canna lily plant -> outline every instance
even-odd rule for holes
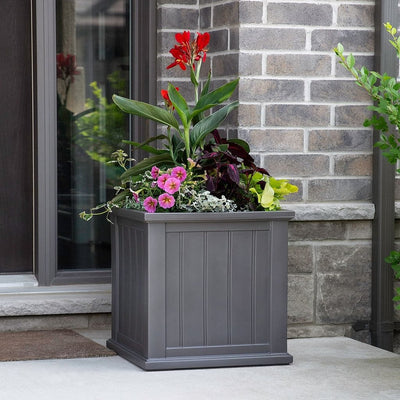
[[[177,44],[169,51],[175,60],[166,69],[177,67],[189,72],[194,91],[192,102],[188,101],[183,97],[178,88],[171,84],[160,92],[164,102],[164,108],[117,95],[112,96],[114,102],[122,111],[165,125],[165,134],[154,136],[142,143],[125,141],[132,146],[150,153],[149,157],[130,166],[131,159],[120,149],[113,153],[114,160],[123,170],[121,177],[121,185],[116,187],[117,193],[113,199],[81,214],[82,219],[89,220],[94,215],[111,212],[113,207],[123,207],[144,210],[148,212],[173,211],[201,212],[208,211],[237,211],[276,210],[280,208],[280,201],[285,195],[298,191],[297,187],[284,180],[273,179],[266,170],[256,166],[250,154],[250,147],[243,139],[222,139],[217,129],[230,113],[238,107],[239,103],[230,99],[238,85],[238,78],[210,91],[211,70],[203,83],[200,79],[201,66],[206,59],[210,37],[209,33],[198,33],[192,41],[190,31],[175,34]],[[163,148],[157,147],[155,142],[162,140],[164,144]],[[178,170],[181,176],[176,176]]]

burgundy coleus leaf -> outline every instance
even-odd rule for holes
[[[233,164],[228,164],[227,167],[227,172],[230,179],[230,180],[238,185],[240,182],[239,172],[237,166]]]
[[[207,178],[206,185],[206,189],[212,193],[215,192],[215,191],[217,187],[217,183],[215,178],[208,175]]]

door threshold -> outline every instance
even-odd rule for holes
[[[19,275],[0,275],[0,288],[12,288],[17,287],[15,288],[24,287],[34,287],[38,286],[38,282],[36,278],[33,274],[23,274]]]

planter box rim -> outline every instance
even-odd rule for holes
[[[296,212],[289,210],[283,209],[276,211],[259,211],[237,212],[192,212],[194,213],[185,212],[148,213],[144,211],[129,209],[119,209],[113,210],[112,214],[126,218],[149,223],[172,222],[192,222],[199,221],[203,222],[224,221],[239,221],[282,220],[286,220],[288,221],[294,218]]]

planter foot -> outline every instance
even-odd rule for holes
[[[286,365],[293,362],[293,357],[288,353],[270,353],[248,354],[215,355],[199,356],[156,358],[145,359],[145,358],[112,339],[107,340],[107,347],[115,351],[121,357],[145,370],[168,370],[179,369],[202,368],[234,367],[253,366],[282,365]]]

